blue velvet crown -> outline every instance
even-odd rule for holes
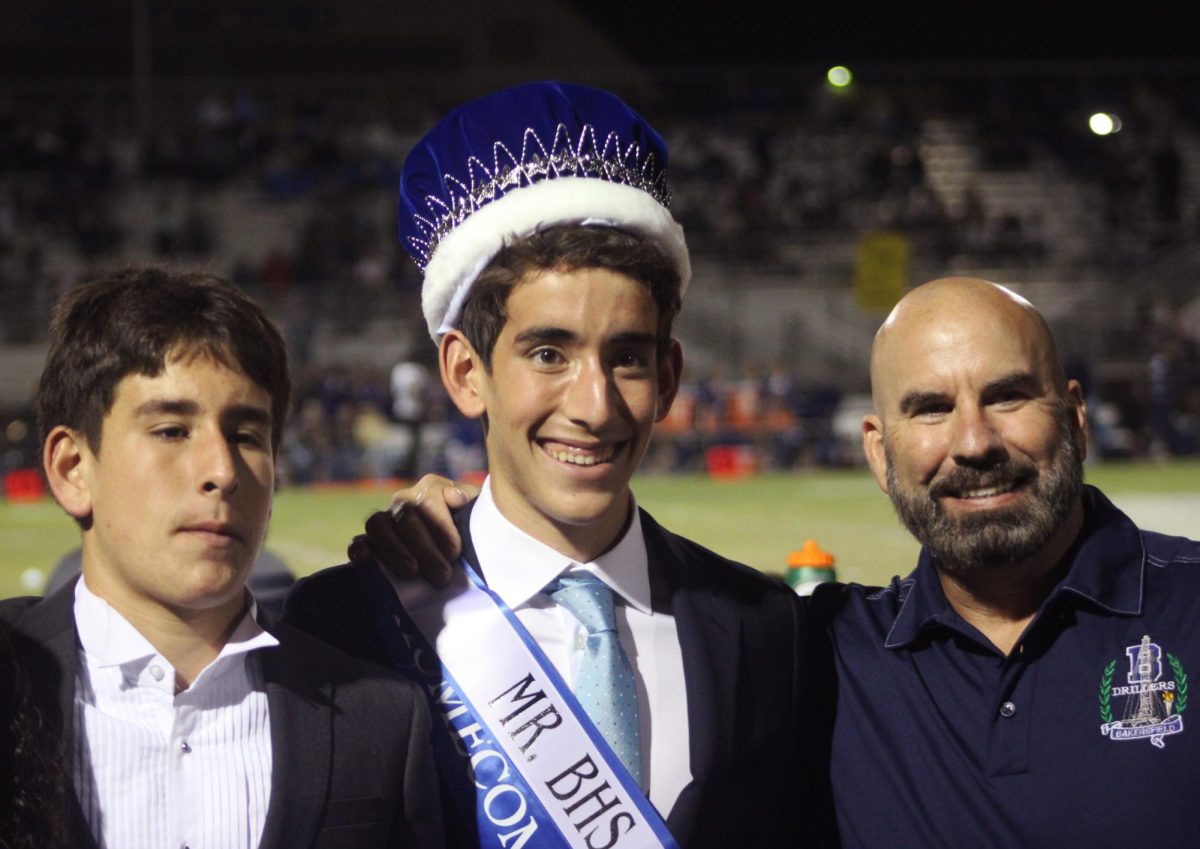
[[[640,116],[613,94],[590,87],[553,82],[536,82],[497,92],[454,109],[420,140],[404,162],[400,183],[399,233],[402,245],[426,274],[423,308],[435,339],[452,326],[473,279],[508,238],[558,223],[579,222],[628,227],[660,241],[679,266],[685,283],[690,272],[682,231],[666,211],[670,199],[666,183],[667,149],[660,135]]]

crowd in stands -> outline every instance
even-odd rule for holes
[[[1194,326],[1188,333],[1175,322],[1167,322],[1157,336],[1149,365],[1149,378],[1146,388],[1146,413],[1143,419],[1143,430],[1149,434],[1144,451],[1155,457],[1194,455],[1200,454],[1200,343]],[[1130,418],[1137,413],[1130,410]]]
[[[866,398],[851,399],[834,383],[805,384],[783,363],[767,369],[747,369],[735,374],[724,370],[684,380],[669,414],[658,426],[643,467],[648,470],[736,475],[757,471],[793,471],[816,467],[843,467],[861,463],[857,426]],[[404,363],[404,367],[425,370],[426,379],[419,382],[420,416],[397,414],[403,402],[395,390],[388,392],[388,375],[373,370],[332,369],[307,373],[299,388],[296,412],[283,444],[284,474],[293,483],[335,482],[363,479],[411,478],[431,471],[460,478],[484,470],[483,433],[479,422],[463,419],[448,400],[434,372],[423,364]],[[1113,399],[1096,396],[1092,417],[1092,452],[1098,458],[1193,456],[1200,454],[1200,343],[1178,335],[1166,338],[1148,365],[1150,380]],[[1083,363],[1072,370],[1088,384],[1091,373]]]
[[[332,317],[351,330],[380,299],[414,310],[420,277],[394,240],[394,190],[402,153],[441,110],[438,104],[416,97],[376,106],[349,98],[245,92],[200,91],[160,109],[148,135],[137,138],[129,115],[102,102],[0,108],[0,345],[36,342],[44,333],[51,303],[91,268],[147,259],[198,265],[228,277],[271,304],[285,325],[302,378],[293,425],[284,446],[287,476],[296,483],[475,469],[482,463],[477,425],[460,421],[432,378],[419,416],[395,408],[385,368],[332,368],[311,360],[309,342],[315,322]],[[984,85],[987,96],[915,93],[899,86],[848,96],[788,89],[750,101],[666,97],[653,107],[671,148],[674,207],[696,257],[729,266],[731,279],[748,266],[788,274],[821,239],[852,239],[864,231],[898,229],[940,265],[963,257],[983,266],[1030,264],[1054,258],[1041,230],[1053,208],[997,215],[970,184],[952,205],[933,189],[921,151],[921,122],[937,114],[973,115],[981,165],[989,169],[1022,168],[1045,156],[1099,188],[1105,239],[1096,253],[1113,252],[1118,269],[1146,257],[1167,240],[1194,237],[1198,215],[1185,190],[1186,172],[1173,130],[1197,125],[1197,104],[1147,85],[1127,85],[1120,102],[1132,131],[1100,144],[1067,125],[1070,86]],[[853,461],[833,425],[845,386],[800,384],[784,367],[741,370],[709,375],[686,384],[648,462],[658,468],[704,469],[713,445],[747,446],[757,467],[785,469]],[[1129,357],[1145,363],[1145,379],[1114,403],[1119,431],[1132,435],[1112,453],[1182,454],[1200,452],[1200,330],[1180,322],[1140,335]],[[280,237],[248,242],[254,251],[222,241],[230,222],[215,220],[206,199],[229,186],[259,209],[288,216]],[[134,193],[151,198],[147,216],[131,216],[126,206]],[[7,448],[21,454],[25,435]]]
[[[896,229],[905,231],[945,259],[958,255],[984,260],[998,253],[1012,260],[1038,254],[1044,247],[1030,240],[1014,244],[1012,230],[1023,226],[1008,215],[991,220],[977,195],[963,199],[966,212],[952,214],[928,182],[919,142],[919,120],[895,98],[880,94],[869,103],[845,104],[826,102],[827,108],[780,113],[772,111],[717,120],[701,116],[680,117],[670,140],[676,189],[676,208],[689,234],[701,234],[698,249],[736,260],[769,265],[778,261],[778,249],[790,240],[809,242],[832,235]]]
[[[644,465],[649,470],[740,474],[752,471],[792,471],[815,467],[839,467],[861,463],[857,434],[859,408],[848,409],[843,391],[835,383],[803,384],[784,363],[765,369],[723,370],[685,380],[667,418],[659,424]],[[283,446],[286,479],[299,483],[411,477],[432,471],[463,477],[484,469],[481,426],[458,415],[429,365],[406,363],[405,368],[424,370],[427,379],[417,381],[421,414],[397,414],[404,402],[387,374],[375,370],[338,368],[308,372],[300,383],[296,412]],[[1200,343],[1182,335],[1167,336],[1147,366],[1151,379],[1117,398],[1097,398],[1093,416],[1093,450],[1096,457],[1200,455]],[[1073,367],[1087,384],[1091,372],[1082,364]]]
[[[269,107],[247,91],[226,98],[211,92],[199,96],[191,109],[173,118],[163,115],[162,126],[143,142],[135,138],[126,118],[77,103],[29,114],[13,108],[0,109],[0,256],[0,341],[20,342],[42,335],[49,303],[91,267],[147,258],[203,265],[261,295],[280,296],[296,288],[336,285],[368,293],[399,283],[415,285],[417,277],[399,258],[392,236],[394,224],[379,207],[381,198],[393,210],[394,185],[407,139],[393,128],[400,122],[327,104],[316,106],[293,98],[283,107]],[[266,207],[293,201],[301,204],[300,223],[283,243],[265,242],[254,256],[230,252],[203,201],[216,190],[238,186],[253,203]],[[142,228],[122,211],[132,193],[139,190],[153,195],[152,223]],[[420,120],[411,115],[403,125],[413,133]]]
[[[11,106],[0,112],[0,288],[10,301],[33,292],[42,303],[70,281],[53,279],[62,269],[144,255],[216,263],[213,270],[272,295],[328,282],[368,293],[397,285],[413,289],[417,278],[395,246],[393,192],[403,152],[439,109],[421,98],[404,98],[377,107],[339,97],[265,97],[243,90],[227,94],[205,90],[160,115],[153,132],[138,140],[121,112],[74,103],[29,113]],[[1160,245],[1164,237],[1194,224],[1195,210],[1184,208],[1183,164],[1173,130],[1191,120],[1187,105],[1148,85],[1121,88],[1127,132],[1099,142],[1084,130],[1063,86],[989,86],[981,103],[957,104],[938,88],[938,97],[885,88],[839,97],[802,89],[783,102],[750,102],[737,108],[686,101],[682,107],[665,100],[659,109],[671,149],[675,208],[698,254],[771,266],[785,245],[877,229],[903,229],[944,262],[960,256],[986,263],[1031,263],[1054,252],[1042,233],[1049,210],[1031,209],[1021,214],[990,210],[972,185],[952,200],[938,195],[928,180],[920,142],[922,120],[959,108],[977,124],[972,135],[985,169],[1015,169],[1047,156],[1101,189],[1104,226],[1123,236],[1096,247],[1120,246],[1125,261]],[[231,184],[243,186],[258,205],[299,203],[303,213],[285,241],[260,244],[256,254],[229,253],[202,201],[206,193]],[[126,189],[145,187],[154,194],[153,225],[136,233],[119,213]],[[33,333],[10,317],[3,328],[8,339]],[[74,263],[55,262],[62,251],[70,251]]]
[[[430,366],[424,363],[406,362],[397,365],[390,377],[376,370],[335,368],[309,371],[299,380],[295,413],[282,445],[283,473],[288,482],[301,484],[415,477],[430,471],[461,477],[484,470],[483,433],[479,422],[464,419],[451,404]],[[658,426],[645,467],[661,471],[723,471],[721,448],[738,449],[739,467],[728,471],[791,470],[814,466],[840,466],[858,462],[856,443],[835,431],[834,423],[843,393],[834,385],[803,386],[789,370],[780,366],[763,373],[747,371],[737,376],[721,373],[684,381],[669,416]]]
[[[412,478],[431,471],[464,475],[484,469],[481,428],[478,423],[465,420],[459,415],[424,363],[401,363],[393,371],[409,367],[424,373],[428,379],[404,392],[403,398],[394,391],[397,381],[376,369],[311,369],[300,377],[295,411],[282,445],[282,470],[286,481],[298,484],[342,482],[364,479]],[[414,402],[420,405],[416,413],[404,406]]]

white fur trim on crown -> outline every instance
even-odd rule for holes
[[[435,342],[455,326],[472,283],[495,254],[513,237],[531,234],[541,228],[572,222],[602,224],[628,229],[654,240],[677,265],[684,290],[691,277],[690,263],[682,228],[664,207],[643,190],[595,178],[562,177],[513,190],[478,210],[443,238],[425,268],[422,303],[428,329]]]

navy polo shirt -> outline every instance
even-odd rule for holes
[[[1067,557],[1070,566],[1008,658],[951,609],[925,551],[914,573],[883,588],[833,585],[819,589],[812,602],[833,649],[828,690],[835,701],[830,772],[839,828],[845,847],[1109,847],[1200,846],[1200,542],[1141,531],[1096,489],[1087,487],[1085,527]]]

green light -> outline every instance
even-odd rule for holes
[[[836,87],[841,88],[848,86],[852,82],[853,76],[849,69],[843,66],[834,66],[827,73],[827,79],[830,84]]]

